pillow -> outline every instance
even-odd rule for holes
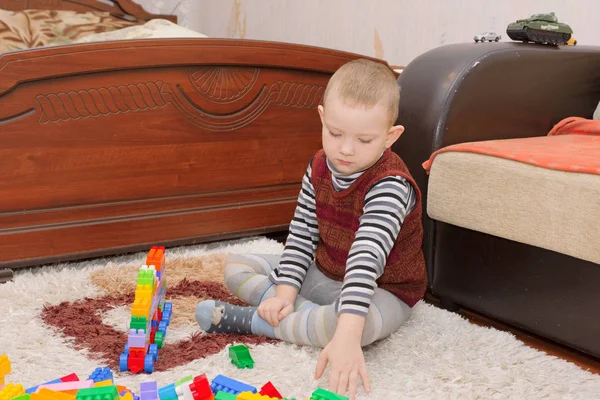
[[[68,44],[80,38],[90,34],[113,31],[138,24],[137,22],[127,21],[116,17],[107,12],[96,11],[84,12],[57,10],[33,10],[11,11],[0,9],[0,52],[49,46]]]
[[[154,19],[142,25],[128,27],[117,31],[102,33],[88,35],[77,40],[76,43],[85,43],[103,41],[110,41],[134,39],[157,38],[185,38],[208,37],[198,32],[183,27],[164,19]]]

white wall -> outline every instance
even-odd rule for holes
[[[534,13],[555,11],[559,21],[568,23],[573,29],[579,44],[600,45],[600,0],[594,0],[422,0],[136,0],[151,12],[176,13],[179,17],[180,24],[213,37],[231,37],[292,42],[339,49],[382,58],[395,65],[406,65],[414,58],[425,51],[444,44],[472,41],[472,36],[479,31],[494,30],[501,33],[504,40],[510,40],[505,33],[507,23],[520,18],[524,18]]]

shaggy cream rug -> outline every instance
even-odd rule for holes
[[[26,388],[75,372],[84,380],[96,367],[112,365],[116,383],[138,391],[141,381],[156,380],[161,387],[187,376],[205,373],[210,380],[219,373],[259,387],[270,380],[286,397],[307,398],[317,386],[326,388],[327,372],[319,383],[312,380],[319,350],[249,336],[202,335],[194,321],[193,313],[196,302],[205,297],[232,298],[222,284],[222,262],[227,254],[248,252],[263,253],[280,253],[283,245],[263,237],[242,240],[167,249],[168,295],[173,303],[173,319],[167,335],[165,347],[160,350],[157,371],[150,376],[117,372],[118,355],[124,344],[136,271],[145,259],[145,253],[44,267],[17,273],[14,281],[0,286],[0,354],[8,354],[13,370],[6,382],[22,383]],[[365,354],[373,391],[368,399],[593,399],[600,397],[600,376],[584,371],[572,364],[526,346],[509,333],[474,325],[459,316],[420,302],[407,324],[389,338],[367,348]],[[227,348],[231,343],[248,343],[256,364],[253,370],[239,370],[229,362]],[[363,391],[358,398],[367,398]]]

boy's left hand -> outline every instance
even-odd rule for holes
[[[328,363],[330,364],[329,385],[329,391],[344,395],[348,389],[350,400],[355,400],[357,391],[358,381],[358,376],[360,376],[364,387],[367,392],[370,392],[370,385],[363,353],[360,342],[351,337],[336,334],[326,347],[321,352],[317,365],[315,373],[315,379],[319,379],[322,375]]]

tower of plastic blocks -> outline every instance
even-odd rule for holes
[[[166,287],[165,266],[165,249],[161,246],[153,246],[147,256],[146,263],[139,270],[136,283],[135,296],[131,312],[130,332],[128,336],[128,342],[125,346],[124,352],[120,355],[120,371],[129,371],[133,373],[146,372],[151,374],[154,370],[154,364],[158,357],[158,349],[162,347],[171,318],[172,306],[171,302],[165,302]]]

